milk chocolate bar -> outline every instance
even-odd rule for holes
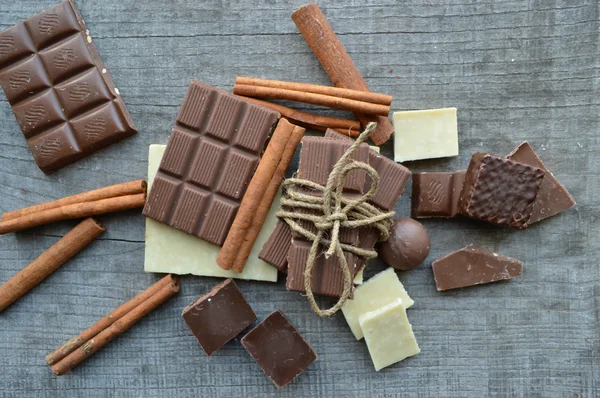
[[[534,223],[555,215],[572,207],[576,204],[572,197],[566,189],[544,165],[535,152],[529,143],[526,140],[507,156],[508,159],[535,167],[544,171],[545,175],[534,203],[529,223],[530,224]]]
[[[458,204],[465,177],[466,170],[454,172],[432,172],[413,174],[411,216],[414,218],[424,218],[437,217],[454,218],[458,213]]]
[[[232,279],[227,279],[213,288],[207,293],[198,298],[184,309],[182,317],[208,356],[211,355],[249,326],[258,318],[235,283]]]
[[[276,112],[200,82],[192,81],[184,99],[154,182],[147,199],[143,214],[153,219],[220,246],[224,242],[248,185],[257,166],[266,141],[280,115]]]
[[[505,280],[520,276],[522,271],[522,262],[512,258],[485,251],[472,245],[465,248],[447,255],[432,262],[432,267],[438,291],[446,290]]]
[[[317,358],[315,351],[304,339],[297,330],[280,311],[275,311],[242,338],[241,342],[244,347],[275,385],[279,388],[283,388],[311,365]]]
[[[541,169],[489,154],[480,152],[473,155],[466,174],[459,202],[459,213],[473,218],[518,229],[526,228],[532,214],[532,209],[545,173]]]
[[[68,0],[11,27],[0,33],[0,83],[8,100],[38,166],[45,174],[57,170],[136,133],[135,127],[122,99],[96,49],[81,16],[72,1]]]

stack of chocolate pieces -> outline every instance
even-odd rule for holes
[[[300,237],[294,236],[291,230],[284,221],[280,221],[258,256],[287,274],[286,289],[293,291],[304,292],[304,272],[311,244]],[[328,130],[324,138],[310,137],[303,138],[298,173],[299,178],[307,179],[325,186],[327,179],[335,164],[352,143],[350,139],[332,130]],[[383,211],[391,211],[400,197],[411,174],[408,169],[380,155],[363,143],[353,155],[353,160],[369,163],[378,173],[381,179],[380,187],[369,202]],[[343,275],[336,256],[328,259],[322,254],[317,258],[312,273],[312,288],[314,294],[335,297],[339,297],[343,290]],[[372,250],[379,237],[378,231],[373,228],[358,228],[341,231],[341,242]],[[350,173],[345,180],[344,195],[351,197],[367,192],[371,183],[364,172],[356,170]],[[346,252],[346,259],[354,276],[364,267],[365,259]],[[311,227],[307,224],[302,224],[306,229]]]
[[[517,229],[524,229],[529,225],[559,213],[575,205],[571,196],[539,159],[528,142],[524,142],[505,158],[485,153],[474,154],[467,170],[450,173],[426,173],[416,174],[413,178],[412,214],[414,218],[436,217],[452,218],[459,214],[484,221]]]

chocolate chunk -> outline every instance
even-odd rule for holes
[[[447,255],[432,262],[432,267],[438,291],[446,290],[505,280],[520,276],[522,271],[522,262],[512,258],[485,251],[471,245],[465,248]]]
[[[304,339],[297,330],[280,311],[275,311],[241,339],[242,344],[248,352],[277,387],[283,388],[293,380],[313,363],[317,358],[315,351]]]
[[[259,253],[258,257],[262,260],[274,266],[282,272],[287,272],[287,266],[288,264],[287,259],[291,241],[293,236],[290,227],[283,221],[279,220],[276,225],[273,231]]]
[[[44,173],[55,171],[136,133],[135,127],[116,88],[97,51],[78,11],[72,1],[63,2],[7,29],[0,33],[0,82],[37,164]]]
[[[389,238],[386,241],[381,243],[378,248],[379,253],[383,261],[390,266],[399,270],[408,270],[416,267],[422,263],[427,257],[430,251],[430,238],[426,229],[422,224],[410,218],[401,218],[393,222]]]
[[[234,338],[258,318],[235,283],[232,279],[227,279],[213,288],[207,293],[199,297],[184,309],[182,317],[208,356],[212,354]]]
[[[463,184],[465,178],[466,170],[454,172],[432,172],[413,174],[411,216],[414,218],[421,218],[437,217],[454,218],[458,213],[458,204]]]
[[[217,245],[222,245],[227,235],[248,185],[257,166],[268,136],[279,118],[278,113],[197,81],[192,81],[183,102],[143,212],[146,216]]]
[[[535,152],[529,143],[526,140],[507,156],[508,159],[535,167],[544,171],[545,175],[538,192],[533,208],[529,224],[534,223],[555,215],[572,207],[576,204],[572,197],[566,189],[544,165]]]
[[[541,182],[544,177],[544,172],[538,168],[498,157],[494,155],[483,153],[477,153],[473,155],[466,174],[459,202],[459,213],[463,215],[497,224],[519,229],[523,229],[527,227]]]

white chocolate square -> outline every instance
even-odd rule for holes
[[[276,268],[258,258],[258,254],[275,227],[277,220],[275,214],[279,207],[280,193],[278,193],[269,212],[255,243],[242,273],[225,270],[219,267],[215,262],[221,248],[196,237],[149,218],[146,219],[145,263],[144,268],[145,272],[170,273],[182,275],[189,274],[204,276],[233,278],[275,282],[277,281],[278,272]],[[151,145],[149,150],[148,175],[148,191],[156,174],[166,147],[165,145]]]
[[[391,303],[373,311],[367,312],[359,317],[359,322],[364,333],[367,346],[376,371],[401,361],[406,358],[418,354],[420,349],[414,335],[401,299],[396,299]]]
[[[342,311],[349,326],[356,339],[359,340],[363,338],[363,332],[359,323],[359,317],[367,312],[375,310],[396,300],[401,299],[406,309],[412,306],[414,302],[408,295],[404,287],[400,281],[394,269],[390,267],[374,276],[355,289],[353,300],[347,300],[342,308]]]
[[[437,109],[393,112],[394,136],[394,160],[398,162],[445,157],[457,156],[459,152],[457,121],[457,108],[443,108]]]

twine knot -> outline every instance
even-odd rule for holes
[[[282,208],[290,208],[294,211],[281,210],[276,214],[287,223],[293,231],[312,242],[304,274],[305,291],[312,308],[319,316],[329,316],[335,314],[350,296],[352,287],[352,275],[344,255],[344,251],[369,259],[377,256],[377,252],[356,247],[339,242],[340,227],[350,228],[371,227],[379,231],[381,241],[388,238],[394,212],[384,212],[367,202],[376,192],[380,180],[377,171],[367,163],[348,160],[361,143],[365,142],[377,126],[372,121],[335,164],[328,178],[326,187],[306,179],[293,178],[287,179],[282,183],[283,195],[281,202]],[[343,273],[344,281],[343,291],[337,303],[331,308],[324,310],[320,309],[315,300],[311,285],[311,274],[321,244],[328,247],[324,257],[329,258],[336,254]],[[371,180],[370,190],[357,199],[351,199],[343,196],[343,189],[346,175],[353,170],[363,170]],[[316,229],[316,234],[301,225],[299,221],[310,221]],[[307,189],[323,195],[318,195],[304,193]]]

